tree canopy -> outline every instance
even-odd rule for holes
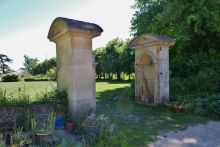
[[[107,43],[105,47],[101,48],[97,48],[94,52],[96,62],[98,63],[96,69],[97,77],[100,79],[102,77],[106,78],[106,75],[109,79],[113,79],[114,74],[115,75],[117,80],[120,80],[122,75],[123,74],[127,75],[130,79],[131,74],[134,72],[133,63],[134,65],[134,51],[130,50],[126,47],[128,47],[129,40],[125,41],[121,40],[123,39],[116,38],[112,40],[111,40]]]
[[[212,0],[140,0],[136,0],[133,7],[136,11],[131,21],[132,25],[131,29],[134,36],[138,36],[144,33],[165,35],[176,39],[175,45],[171,48],[170,53],[171,86],[171,96],[176,97],[180,96],[183,97],[194,97],[199,95],[202,93],[213,93],[220,92],[220,44],[218,43],[220,39],[220,1]]]
[[[176,41],[175,49],[177,53],[184,53],[190,54],[199,51],[213,52],[212,51],[220,48],[220,44],[217,42],[220,38],[220,1],[212,0],[183,0],[179,1],[167,0],[136,0],[135,6],[133,7],[137,9],[132,20],[132,30],[135,36],[144,33],[148,33],[166,35],[171,37],[176,38],[177,42]]]
[[[28,71],[29,73],[33,75],[40,74],[46,74],[48,70],[49,70],[56,67],[56,58],[54,57],[48,60],[47,59],[42,62],[38,62],[40,61],[36,58],[32,58],[26,55],[24,55],[24,70]]]
[[[11,59],[6,55],[2,54],[0,54],[0,73],[1,73],[5,74],[10,71],[10,67],[9,67],[8,63],[12,63],[13,60]]]

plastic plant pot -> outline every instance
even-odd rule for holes
[[[63,129],[64,127],[64,118],[62,117],[58,117],[57,119],[56,117],[55,124],[55,129]]]

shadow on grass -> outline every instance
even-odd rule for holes
[[[112,99],[116,98],[120,98],[118,97],[125,95],[128,90],[130,90],[130,87],[129,86],[125,86],[127,87],[112,89],[114,90],[106,90],[101,92],[97,92],[96,95],[96,99],[99,101],[107,102],[112,101]]]
[[[114,89],[115,90],[107,90],[97,93],[97,114],[104,114],[110,117],[111,121],[115,122],[121,132],[122,131],[125,136],[127,142],[133,146],[145,146],[157,139],[157,136],[171,130],[175,131],[176,130],[181,130],[189,126],[207,122],[207,118],[197,116],[187,113],[176,113],[171,111],[166,107],[161,105],[151,106],[146,106],[135,104],[134,100],[130,97],[132,92],[131,88],[128,85],[127,87]]]

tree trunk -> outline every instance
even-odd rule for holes
[[[117,80],[121,80],[121,73],[119,72],[115,73],[117,74]]]
[[[110,81],[111,77],[110,73],[108,73],[108,74],[108,78]]]
[[[105,73],[103,73],[104,81],[106,78]]]
[[[2,69],[2,73],[5,74],[5,68],[3,64]]]

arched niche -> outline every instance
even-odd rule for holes
[[[135,83],[135,96],[138,103],[164,103],[169,101],[169,47],[174,44],[175,40],[171,38],[165,36],[146,34],[144,34],[140,36],[133,39],[130,44],[130,48],[135,49],[135,78],[136,76]]]
[[[154,78],[155,68],[154,61],[152,57],[152,56],[147,53],[143,53],[137,57],[136,67],[136,71],[137,73],[136,78],[139,79],[138,82],[138,95],[140,95],[139,100],[140,101],[143,103],[152,103],[154,100]]]

